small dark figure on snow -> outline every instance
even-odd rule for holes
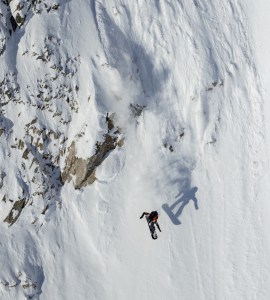
[[[144,211],[140,218],[141,219],[145,216],[146,216],[149,226],[151,227],[155,225],[156,225],[160,232],[161,232],[161,230],[157,221],[158,219],[158,212],[156,211],[152,211],[151,213],[145,212]]]

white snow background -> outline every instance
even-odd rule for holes
[[[9,6],[0,0],[0,54],[1,127],[3,131],[0,137],[0,299],[129,300],[155,299],[160,300],[270,300],[270,201],[269,147],[270,143],[270,58],[270,2],[266,0],[251,1],[229,0],[129,0],[58,0],[36,1],[35,9],[27,7],[31,1],[12,0]],[[33,165],[48,153],[52,155],[55,176],[64,169],[68,148],[75,140],[78,157],[87,158],[95,154],[95,143],[101,140],[107,129],[105,120],[107,113],[113,114],[125,143],[111,151],[96,171],[96,182],[76,191],[72,181],[59,187],[55,185],[55,178],[45,173],[46,166]],[[22,158],[24,151],[34,143],[40,143],[36,135],[31,139],[26,133],[32,123],[38,129],[56,133],[60,139],[53,139],[37,152],[37,157]],[[139,219],[142,211],[158,210],[160,229],[157,240],[152,240],[146,221]],[[11,226],[4,220],[18,199],[28,199],[16,223]],[[13,32],[10,23],[10,15],[16,16],[19,4],[25,17],[24,23]],[[135,117],[132,107],[139,107],[143,111]]]

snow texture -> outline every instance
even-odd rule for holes
[[[0,0],[0,9],[0,291],[0,299],[61,299],[122,300],[126,299],[187,300],[265,300],[270,299],[269,179],[270,127],[269,83],[270,77],[269,1],[211,0],[141,0],[133,1],[111,0],[35,0]],[[70,174],[71,181],[63,182],[61,178],[72,145],[76,145],[76,159],[82,168],[91,168],[92,184],[75,190],[76,174]],[[139,220],[142,211],[158,210],[161,230],[156,241],[151,238],[145,220]],[[96,165],[89,167],[89,163],[102,147],[106,136],[113,136],[114,145],[104,152]]]

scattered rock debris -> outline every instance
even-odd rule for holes
[[[136,118],[140,117],[143,111],[146,106],[137,104],[133,105],[135,104],[130,104],[130,108],[131,114],[134,118]]]

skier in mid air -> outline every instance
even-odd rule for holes
[[[144,211],[140,218],[141,219],[146,215],[147,220],[150,228],[152,227],[153,228],[155,224],[161,233],[161,230],[157,221],[158,219],[158,212],[156,211],[152,211],[151,213],[145,212]]]

